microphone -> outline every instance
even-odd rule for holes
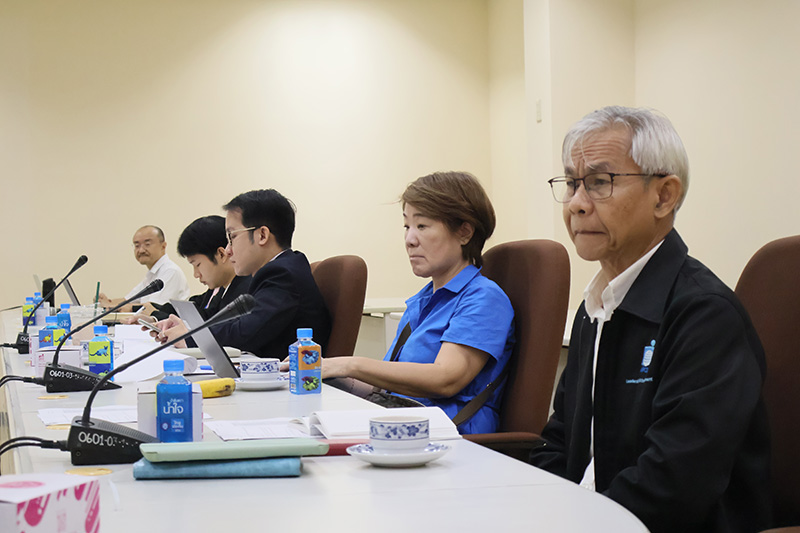
[[[32,317],[34,317],[37,309],[55,293],[56,289],[64,283],[68,277],[85,264],[88,260],[87,256],[83,255],[78,258],[78,259],[70,271],[63,277],[61,281],[52,288],[32,310],[30,316],[26,317],[26,318],[22,332],[18,334],[17,339],[15,344],[19,354],[29,354],[29,343],[28,326]]]
[[[251,312],[255,305],[255,300],[251,294],[242,294],[211,318],[196,328],[114,369],[100,379],[90,393],[82,416],[76,416],[72,421],[67,442],[67,447],[71,454],[72,465],[119,464],[132,463],[143,457],[138,446],[142,443],[158,442],[158,438],[123,425],[90,417],[92,403],[97,393],[108,380],[116,374],[154,354],[185,339],[201,330],[238,317]]]
[[[100,376],[94,373],[84,369],[67,365],[59,366],[58,359],[61,349],[68,338],[100,319],[116,311],[120,308],[144,296],[162,290],[164,285],[162,280],[156,279],[136,294],[112,308],[73,329],[62,337],[55,351],[52,363],[44,368],[43,380],[48,392],[61,392],[90,391],[100,380]],[[121,388],[117,384],[107,382],[104,389],[112,389]]]

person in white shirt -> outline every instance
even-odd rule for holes
[[[156,279],[161,279],[164,283],[164,289],[141,298],[138,304],[145,304],[149,302],[160,304],[168,303],[170,299],[186,300],[190,294],[188,283],[184,274],[177,264],[170,260],[166,253],[167,244],[162,230],[156,226],[147,225],[138,229],[133,237],[133,246],[136,260],[141,264],[147,267],[148,271],[142,281],[137,285],[123,298],[109,298],[103,293],[99,294],[98,303],[107,308],[117,305],[123,300],[131,297]],[[155,309],[147,304],[143,312],[148,315]],[[121,308],[123,312],[132,311],[132,304]]]

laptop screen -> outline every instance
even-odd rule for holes
[[[222,377],[239,378],[239,372],[211,332],[206,328],[194,334],[192,337],[217,376]],[[198,327],[205,322],[192,301],[169,300],[177,312],[180,318],[186,322],[190,329]]]

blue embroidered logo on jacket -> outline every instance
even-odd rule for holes
[[[641,363],[640,373],[648,373],[650,364],[652,360],[654,349],[655,344],[655,340],[651,340],[650,346],[644,346],[643,357]]]

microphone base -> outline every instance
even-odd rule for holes
[[[83,369],[67,365],[51,365],[45,366],[43,377],[47,392],[64,392],[91,391],[103,377]],[[109,381],[105,384],[101,390],[119,389],[121,386]]]
[[[29,354],[30,342],[30,335],[24,332],[20,332],[17,337],[16,342],[16,348],[19,354],[26,355],[24,354]]]
[[[157,438],[126,426],[99,419],[90,418],[88,425],[83,425],[82,416],[78,416],[73,419],[69,433],[67,445],[71,455],[71,464],[77,465],[122,464],[134,463],[143,456],[138,446],[143,443],[150,443],[159,442]]]

